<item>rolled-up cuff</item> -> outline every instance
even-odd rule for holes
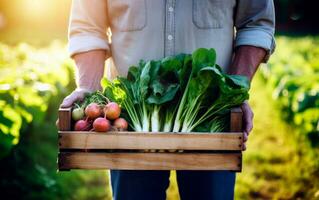
[[[86,52],[93,50],[105,50],[107,51],[106,55],[109,56],[110,52],[109,46],[107,40],[105,40],[101,38],[93,36],[81,35],[77,35],[79,36],[73,36],[69,38],[68,49],[71,57],[76,54]]]
[[[238,46],[246,45],[258,47],[265,49],[267,53],[263,61],[265,63],[267,62],[271,54],[274,52],[275,48],[275,40],[273,34],[272,34],[267,31],[259,29],[242,29],[237,32],[235,42],[235,48],[240,47]]]

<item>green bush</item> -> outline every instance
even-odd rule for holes
[[[23,44],[13,47],[4,44],[0,44],[0,153],[0,190],[3,196],[7,196],[14,199],[102,199],[109,195],[105,187],[107,182],[107,175],[105,171],[103,176],[95,171],[87,172],[80,171],[63,173],[57,173],[57,166],[56,162],[57,154],[57,130],[55,123],[57,116],[57,110],[63,98],[75,88],[73,66],[71,61],[67,56],[64,45],[54,41],[49,47],[35,49],[31,46]]]
[[[12,48],[4,44],[0,44],[0,131],[0,158],[6,156],[14,145],[18,144],[20,136],[20,132],[27,130],[32,125],[41,125],[46,119],[46,114],[51,105],[57,107],[58,102],[63,96],[67,94],[74,85],[72,85],[72,66],[70,60],[66,59],[66,52],[61,52],[62,44],[54,43],[48,48],[36,50],[26,44],[22,44]]]
[[[302,132],[307,133],[313,143],[317,143],[319,135],[319,47],[319,37],[294,38],[280,37],[277,40],[277,50],[269,62],[269,64],[262,67],[262,73],[269,86],[273,91],[273,98],[277,100],[281,107],[284,119],[300,128]]]

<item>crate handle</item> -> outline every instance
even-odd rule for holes
[[[241,108],[240,107],[236,107],[231,109],[230,120],[230,131],[233,132],[242,132],[243,124],[243,113]],[[244,142],[243,137],[243,132],[241,137],[238,138],[242,141],[240,142],[242,143]],[[243,145],[241,143],[240,146],[239,147],[243,148]]]
[[[240,107],[236,107],[231,109],[230,124],[230,131],[233,132],[242,132],[242,121],[243,113],[241,108]]]
[[[58,121],[59,119],[58,125],[59,131],[71,131],[71,113],[72,107],[62,108],[60,107],[58,111]]]

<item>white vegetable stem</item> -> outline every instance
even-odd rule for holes
[[[143,117],[142,130],[143,132],[147,132],[150,131],[150,124],[148,115],[145,103],[143,103],[143,109],[142,107],[143,114],[142,112]]]
[[[153,109],[153,111],[151,117],[151,132],[159,132],[160,130],[159,125],[160,127],[159,116],[159,106],[157,105],[155,105]]]

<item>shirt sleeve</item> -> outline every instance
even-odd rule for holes
[[[235,17],[235,25],[236,31],[235,44],[235,48],[236,48],[242,45],[247,45],[259,47],[265,49],[267,52],[267,54],[263,61],[263,62],[267,62],[271,53],[273,53],[275,46],[274,32],[275,30],[275,14],[274,9],[273,0],[238,0],[237,7],[237,11]]]
[[[106,0],[73,0],[72,3],[70,19],[69,25],[68,42],[68,46],[70,57],[78,53],[82,53],[88,51],[101,49],[107,51],[107,57],[109,57],[110,53],[108,38],[106,32],[108,27],[107,10]]]

